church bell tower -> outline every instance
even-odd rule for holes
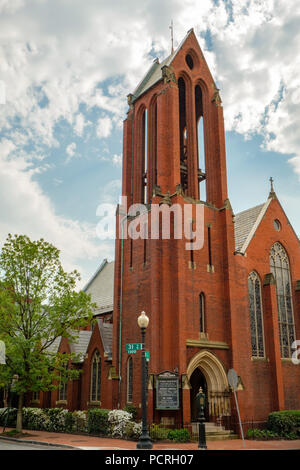
[[[227,194],[227,183],[223,111],[219,91],[210,72],[193,30],[190,30],[175,51],[161,63],[157,58],[133,93],[128,95],[129,109],[124,124],[122,195],[127,198],[127,207],[117,211],[115,268],[113,356],[114,406],[124,407],[128,403],[141,407],[141,353],[128,354],[126,344],[141,342],[137,319],[143,309],[150,319],[146,334],[146,349],[150,356],[148,364],[148,415],[150,422],[189,423],[193,418],[193,397],[199,380],[208,393],[213,392],[213,374],[220,375],[219,386],[225,390],[227,384],[223,364],[230,364],[230,291],[229,279],[234,249],[233,217]],[[203,206],[203,244],[199,250],[186,250],[186,240],[174,237],[174,220],[171,216],[170,238],[165,240],[160,234],[155,238],[151,237],[151,213],[154,205],[171,207],[175,204],[183,208],[188,204],[192,207],[193,218],[197,206]],[[157,400],[159,374],[166,371],[177,376],[179,385],[179,404],[173,409],[162,409]],[[129,217],[127,212],[132,204],[144,204],[147,209],[148,225],[146,238],[133,239],[127,231],[128,223],[135,217]],[[192,376],[197,360],[206,351],[207,362],[215,365],[207,366],[207,374],[197,380]],[[209,367],[214,368],[209,381]],[[213,362],[215,352],[219,359]]]

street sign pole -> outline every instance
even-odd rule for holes
[[[230,369],[228,372],[227,376],[229,384],[233,390],[234,394],[236,407],[238,415],[239,422],[242,440],[243,440],[243,446],[245,449],[245,442],[241,419],[240,415],[238,402],[236,392],[238,384],[238,377],[236,372],[234,369]]]

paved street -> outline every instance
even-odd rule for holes
[[[43,445],[41,446],[33,444],[31,444],[23,442],[22,443],[17,442],[0,440],[0,452],[4,450],[14,451],[17,450],[31,450],[29,451],[36,450],[66,450],[61,447],[47,446]]]

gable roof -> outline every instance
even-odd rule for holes
[[[92,301],[96,303],[97,307],[94,312],[94,315],[96,315],[113,311],[114,281],[114,261],[109,262],[105,259],[100,266],[96,272],[84,288],[83,291],[87,293],[91,294]]]
[[[53,354],[56,354],[58,352],[62,337],[60,336],[59,335],[49,347],[48,345],[47,351]]]
[[[82,362],[87,351],[90,340],[92,335],[92,331],[80,330],[79,333],[78,337],[74,342],[70,343],[70,349],[72,353],[74,353],[79,356],[79,358],[78,362]]]
[[[235,251],[244,254],[253,236],[265,213],[273,197],[269,197],[265,203],[241,212],[235,215],[235,222],[234,226],[235,234]]]
[[[178,53],[189,36],[193,31],[193,29],[190,29],[175,51],[160,63],[158,58],[155,59],[152,65],[141,81],[136,88],[133,93],[133,102],[158,82],[162,79],[162,68],[165,66],[170,66],[172,62]]]
[[[101,318],[97,320],[104,351],[107,355],[109,360],[113,359],[112,358],[112,349],[113,329],[113,324],[111,323],[104,323]]]

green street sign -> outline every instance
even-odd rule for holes
[[[149,361],[150,359],[150,352],[147,352],[146,350],[145,355],[146,361]]]
[[[130,344],[126,344],[126,349],[127,353],[131,354],[135,354],[137,351],[142,349],[142,344],[140,343],[128,343]]]

